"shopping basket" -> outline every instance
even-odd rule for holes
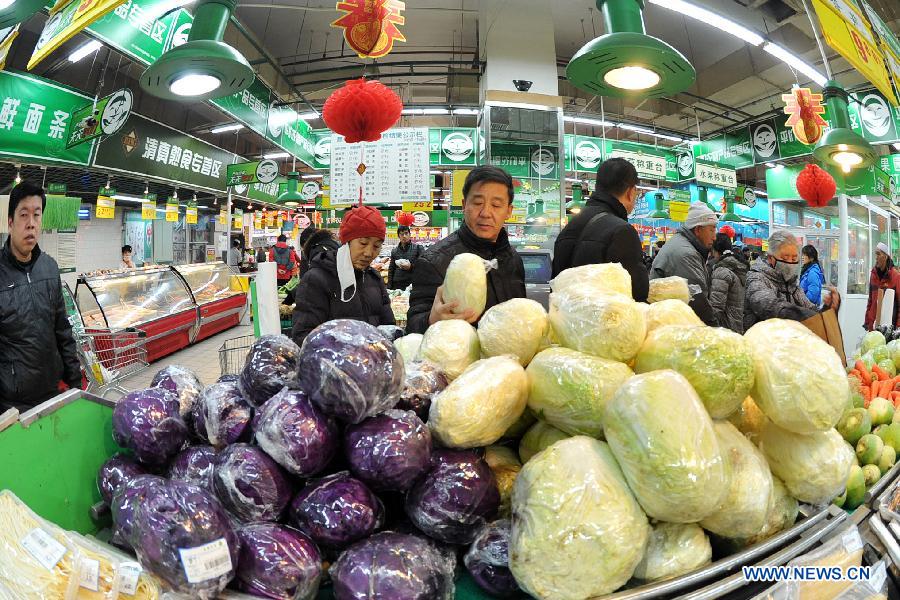
[[[240,373],[244,366],[245,360],[251,346],[257,338],[252,335],[247,335],[228,340],[220,347],[219,352],[220,369],[222,375],[236,375]]]

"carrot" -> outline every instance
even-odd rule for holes
[[[886,372],[882,369],[876,364],[873,364],[872,371],[873,376],[877,376],[877,381],[884,381],[890,378],[889,377]]]
[[[861,377],[860,372],[856,369],[852,369],[849,373],[849,375],[856,377],[857,379],[861,379]]]
[[[881,397],[888,399],[889,398],[894,386],[893,379],[881,382]]]
[[[859,371],[861,380],[864,385],[870,385],[872,381],[871,377],[863,362],[861,360],[857,360],[855,364],[855,368]]]
[[[860,388],[864,399],[864,408],[868,408],[870,402],[872,397],[871,394],[871,390],[868,386],[864,386]]]

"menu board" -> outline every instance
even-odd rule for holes
[[[332,140],[330,174],[330,201],[332,206],[358,202],[361,184],[364,204],[378,204],[408,202],[425,202],[431,199],[430,189],[429,136],[427,128],[397,128],[385,132],[379,141],[347,144],[342,136],[334,135]]]

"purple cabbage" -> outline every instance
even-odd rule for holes
[[[404,370],[402,357],[391,342],[374,326],[358,320],[340,319],[327,322],[314,329],[305,339],[300,358],[300,387],[307,392],[314,405],[324,413],[349,423],[359,423],[364,419],[392,408],[397,401],[403,388]]]
[[[348,472],[343,472],[309,482],[305,488],[298,493],[291,503],[289,514],[292,523],[309,536],[318,544],[326,547],[337,548],[345,546],[370,535],[383,524],[384,510],[381,502],[362,482],[349,476]]]
[[[208,490],[212,491],[212,477],[214,464],[216,456],[216,450],[210,446],[194,446],[184,450],[175,457],[169,467],[168,474],[169,479],[191,483]]]
[[[223,374],[217,379],[216,383],[235,382],[240,382],[240,374]]]
[[[241,373],[239,384],[245,398],[253,405],[257,407],[261,406],[285,386],[292,387],[296,384],[298,375],[297,371],[300,353],[300,347],[285,335],[267,335],[259,338],[251,347],[246,358],[244,367]]]
[[[485,591],[495,597],[502,598],[510,598],[515,597],[520,593],[520,589],[509,568],[509,542],[511,523],[508,519],[502,519],[494,522],[486,526],[477,536],[464,557],[464,563],[468,571],[478,585]]]
[[[242,522],[277,520],[290,500],[292,493],[290,483],[278,464],[259,448],[245,444],[235,444],[220,452],[216,459],[213,472],[213,487],[217,496],[225,508]]]
[[[383,414],[369,418],[357,425],[348,426],[345,432],[345,452],[354,475],[375,490],[388,490],[405,491],[429,468],[432,445],[430,430],[413,411],[390,410]]]
[[[449,379],[438,367],[428,362],[412,362],[406,366],[406,374],[404,387],[399,400],[395,408],[414,411],[423,421],[427,421],[431,404],[434,397],[449,385]]]
[[[488,464],[472,450],[456,450],[440,449],[433,452],[431,470],[410,489],[406,499],[406,511],[408,516],[421,531],[438,540],[455,544],[468,544],[472,542],[480,529],[497,515],[500,499],[496,480]]]
[[[179,403],[179,408],[182,418],[186,419],[190,417],[193,405],[200,396],[203,386],[196,374],[187,368],[176,365],[170,365],[157,372],[151,382],[151,386],[169,390],[177,396]]]
[[[135,513],[136,509],[144,500],[149,490],[154,487],[166,485],[166,480],[162,477],[151,475],[140,475],[131,479],[118,489],[111,499],[110,507],[113,524],[113,543],[122,547],[131,548],[131,536],[134,526]]]
[[[237,383],[232,382],[214,383],[203,390],[192,411],[194,429],[198,437],[219,449],[231,444],[248,439],[253,415],[253,409],[243,396]]]
[[[314,543],[304,534],[292,528],[280,525],[264,523],[256,523],[240,527],[237,531],[241,545],[236,581],[238,589],[261,597],[277,599],[310,600],[316,597],[322,572],[322,559]]]
[[[111,502],[113,497],[118,490],[136,476],[148,474],[145,468],[128,455],[117,454],[109,459],[103,464],[98,472],[97,482],[99,491],[102,498],[108,506]]]
[[[119,446],[131,450],[140,462],[155,467],[163,467],[185,444],[188,437],[188,428],[179,413],[179,406],[177,398],[172,392],[157,387],[144,390],[131,392],[119,400],[115,407],[112,419],[114,440]]]

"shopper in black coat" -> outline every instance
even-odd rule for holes
[[[630,273],[633,299],[643,302],[647,300],[649,289],[649,276],[638,232],[627,222],[628,214],[632,211],[639,195],[637,171],[631,163],[621,158],[612,158],[601,164],[597,171],[595,191],[579,214],[570,221],[557,238],[554,251],[553,266],[554,277],[566,269],[589,264],[618,263]]]
[[[330,230],[324,229],[314,229],[308,237],[300,242],[302,255],[299,276],[302,278],[309,269],[312,262],[319,254],[330,250],[336,252],[340,245],[334,238]]]
[[[421,246],[412,242],[410,228],[406,226],[399,226],[398,231],[399,244],[391,253],[388,281],[388,288],[403,290],[412,284],[412,274],[416,264],[423,251]],[[404,263],[397,264],[397,260],[406,260],[409,264]]]

